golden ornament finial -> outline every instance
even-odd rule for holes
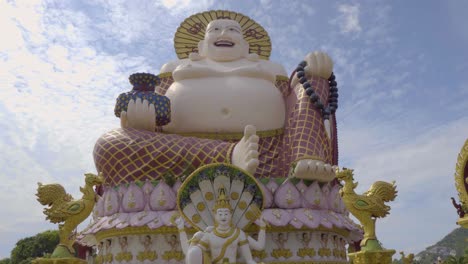
[[[226,191],[223,185],[221,185],[221,186],[219,189],[219,194],[214,206],[213,210],[215,213],[218,209],[222,208],[226,208],[230,210],[232,213],[232,208],[230,204],[230,202],[226,195]]]

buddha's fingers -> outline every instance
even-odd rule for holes
[[[127,128],[128,126],[128,122],[127,113],[126,111],[122,111],[120,115],[120,118],[121,128]]]
[[[149,104],[148,109],[148,113],[149,113],[147,121],[148,126],[148,130],[151,131],[155,131],[156,127],[156,112],[154,104]]]
[[[254,174],[259,164],[259,160],[257,159],[254,159],[250,160],[247,164],[247,165],[245,169],[246,171],[252,174]]]
[[[130,100],[127,107],[127,117],[126,115],[127,121],[127,125],[131,127],[135,127],[136,125],[135,119],[136,117],[136,104],[135,100]]]
[[[248,140],[251,136],[256,135],[256,127],[252,125],[246,125],[244,129],[244,139]]]
[[[246,157],[245,156],[245,161],[248,162],[251,160],[258,159],[259,154],[258,151],[259,150],[250,150],[249,152],[248,150]]]
[[[145,101],[147,100],[142,101],[139,99],[137,99],[135,103],[135,111],[136,115],[134,116],[135,120],[135,124],[137,129],[146,129],[144,121],[146,117],[147,113],[147,108],[145,104]]]

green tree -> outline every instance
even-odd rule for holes
[[[444,264],[468,264],[468,261],[465,261],[465,257],[464,256],[458,257],[454,256],[450,256],[449,258],[448,256],[448,259],[444,261]]]
[[[9,258],[5,258],[0,260],[0,264],[11,264],[11,262]]]
[[[53,231],[49,230],[38,234],[34,236],[25,238],[18,241],[15,247],[11,253],[11,264],[23,264],[30,263],[31,260],[36,258],[41,257],[45,254],[52,253],[55,248],[59,242],[59,238],[58,231]]]

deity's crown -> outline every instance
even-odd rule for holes
[[[232,208],[230,204],[230,202],[226,195],[226,191],[223,185],[221,185],[221,187],[219,189],[219,194],[214,206],[213,209],[214,212],[221,208],[226,208],[230,210],[232,213]]]

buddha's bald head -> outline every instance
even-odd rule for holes
[[[228,19],[218,19],[210,22],[206,28],[204,40],[199,42],[198,47],[200,55],[216,61],[232,61],[248,56],[249,46],[243,37],[242,29],[237,21]]]

